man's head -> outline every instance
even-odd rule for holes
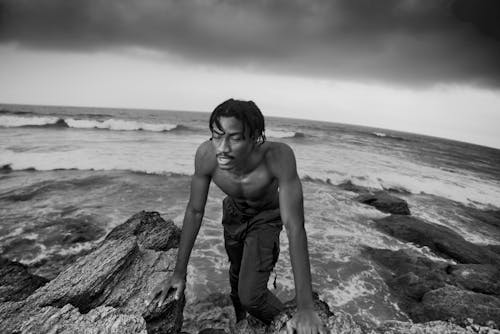
[[[265,141],[264,128],[264,119],[262,114],[253,101],[239,101],[231,99],[219,105],[213,112],[210,118],[209,127],[212,133],[211,139],[216,151],[217,160],[220,168],[225,169],[237,169],[244,170],[251,155],[257,144],[261,144]]]
[[[214,128],[219,130],[221,126],[220,121],[220,117],[234,117],[242,123],[244,135],[244,139],[248,136],[257,143],[262,144],[266,139],[264,132],[265,128],[264,118],[260,110],[253,101],[246,101],[230,99],[217,106],[210,116],[209,125],[210,130],[213,134]]]

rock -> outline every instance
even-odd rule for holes
[[[368,193],[369,191],[369,189],[365,187],[359,186],[352,183],[353,182],[349,180],[337,185],[338,187],[347,191],[349,191],[357,193]]]
[[[18,302],[0,303],[0,333],[22,332],[53,333],[95,332],[118,333],[173,333],[178,333],[182,325],[182,311],[186,300],[175,301],[171,294],[160,308],[154,303],[148,307],[143,303],[149,292],[161,281],[168,278],[172,273],[176,257],[177,249],[171,248],[177,244],[180,231],[172,221],[164,221],[158,213],[140,212],[112,231],[98,248],[86,256],[81,258],[61,273],[56,278],[37,290],[26,299]]]
[[[500,296],[500,269],[498,266],[477,264],[461,264],[457,265],[449,266],[448,273],[451,275],[455,285],[474,292]]]
[[[402,215],[410,215],[410,211],[408,205],[406,201],[397,197],[391,195],[384,191],[380,191],[373,193],[363,194],[355,198],[355,200],[361,203],[373,206],[384,213],[388,213]]]
[[[395,251],[383,249],[366,248],[365,254],[377,262],[381,267],[378,271],[384,279],[391,291],[399,300],[398,304],[401,309],[408,313],[420,302],[425,293],[444,286],[448,281],[447,268],[449,264],[443,263],[437,263],[427,258],[409,250],[401,250]]]
[[[474,209],[468,208],[468,212],[472,217],[475,220],[484,223],[488,224],[495,227],[500,228],[500,210],[484,210]]]
[[[0,173],[4,173],[6,174],[12,172],[12,169],[11,164],[5,164],[0,167]]]
[[[457,233],[446,227],[428,223],[424,221],[413,217],[400,215],[392,215],[375,221],[375,227],[380,230],[399,239],[409,242],[428,247],[441,256],[452,259],[460,263],[485,264],[500,265],[500,256],[484,246],[480,246],[467,241]]]
[[[452,265],[445,262],[436,262],[409,249],[396,251],[367,248],[365,253],[378,263],[382,267],[378,269],[393,294],[397,297],[400,308],[408,314],[414,321],[421,322],[440,320],[456,319],[458,324],[465,325],[465,319],[471,318],[478,324],[487,326],[490,320],[498,324],[498,315],[500,302],[498,284],[499,268],[494,266],[474,264]]]
[[[24,299],[33,293],[34,291],[48,282],[45,278],[30,274],[25,265],[8,260],[9,259],[0,258],[0,302],[15,301],[19,301]]]
[[[377,327],[378,332],[386,334],[414,333],[415,334],[469,334],[474,332],[461,327],[456,324],[444,321],[434,321],[425,323],[413,324],[415,323],[396,321],[385,321],[378,329]]]
[[[464,290],[454,286],[447,286],[431,291],[425,294],[420,305],[412,312],[412,317],[417,321],[438,320],[454,318],[458,324],[466,325],[469,318],[474,319],[474,323],[484,325],[492,321],[498,325],[500,322],[500,299],[494,297],[490,295],[482,294]]]
[[[21,328],[21,333],[54,333],[69,334],[78,333],[85,329],[85,333],[133,334],[147,334],[145,321],[141,316],[130,314],[125,314],[112,307],[107,307],[101,306],[92,310],[85,314],[81,314],[76,308],[67,303],[63,308],[51,307],[45,307],[35,316],[24,322]]]

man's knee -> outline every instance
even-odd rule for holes
[[[241,303],[245,309],[249,310],[247,311],[257,310],[262,307],[265,302],[265,297],[266,291],[255,289],[250,289],[246,288],[248,289],[243,289],[238,291],[239,296]]]

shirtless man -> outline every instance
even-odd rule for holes
[[[149,304],[159,294],[159,306],[164,302],[170,289],[176,289],[175,298],[179,299],[185,290],[188,261],[203,218],[210,182],[214,182],[227,196],[223,202],[223,219],[225,246],[230,262],[229,278],[231,287],[231,297],[235,310],[237,321],[243,320],[248,312],[268,325],[283,309],[283,304],[266,288],[269,276],[277,260],[279,252],[279,236],[283,223],[286,228],[295,283],[297,311],[288,324],[287,330],[291,334],[295,328],[298,334],[327,334],[313,307],[310,268],[306,234],[304,227],[303,196],[301,183],[297,173],[294,153],[287,144],[265,141],[264,128],[264,119],[258,107],[251,101],[239,101],[231,99],[219,105],[212,113],[209,124],[212,135],[211,139],[201,144],[197,150],[195,158],[195,170],[191,182],[190,198],[186,209],[175,270],[170,280],[160,283],[149,296]]]

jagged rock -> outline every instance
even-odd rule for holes
[[[486,324],[492,321],[497,324],[500,323],[500,299],[490,295],[482,294],[464,290],[454,286],[446,286],[426,293],[423,297],[422,301],[412,313],[412,317],[419,321],[420,319],[424,320],[437,320],[454,318],[460,324],[465,324],[468,318],[474,319],[475,323],[482,325]]]
[[[0,302],[15,301],[22,300],[34,292],[34,291],[48,282],[45,278],[30,274],[25,265],[8,260],[9,259],[0,258]]]
[[[415,321],[421,322],[437,320],[458,319],[459,324],[464,324],[464,319],[471,318],[478,324],[487,325],[489,320],[498,323],[498,314],[499,310],[496,305],[500,305],[498,285],[499,268],[489,265],[468,264],[464,265],[454,265],[444,262],[436,262],[411,250],[400,250],[396,251],[368,248],[365,253],[380,265],[379,271],[392,292],[398,299],[399,306]],[[478,310],[483,314],[478,318]]]
[[[81,333],[83,328],[86,333],[133,334],[147,334],[146,323],[142,317],[134,314],[125,314],[112,307],[107,307],[101,306],[92,310],[85,314],[81,314],[76,308],[67,303],[63,308],[51,307],[45,307],[35,316],[24,322],[21,328],[21,333],[55,333],[66,334]]]
[[[450,266],[448,270],[449,274],[453,277],[454,283],[453,284],[468,290],[480,293],[500,296],[500,267],[491,265],[473,264],[461,264]]]
[[[88,329],[90,333],[102,331],[112,333],[120,333],[119,328],[129,328],[122,333],[143,333],[147,329],[147,333],[178,333],[182,324],[182,312],[185,300],[175,301],[171,294],[160,308],[155,302],[147,308],[144,302],[149,292],[161,281],[167,279],[172,273],[175,261],[177,250],[168,248],[177,245],[180,232],[172,221],[164,221],[158,213],[140,212],[112,231],[98,248],[86,256],[81,258],[51,281],[37,290],[24,301],[0,304],[0,333],[20,332],[29,334],[35,327],[37,333],[59,332],[64,333],[81,332]],[[87,326],[92,321],[93,327]]]
[[[408,205],[406,201],[397,197],[391,195],[384,191],[379,191],[374,193],[362,194],[354,199],[358,202],[373,206],[384,213],[388,213],[402,215],[410,215],[410,211]]]
[[[488,224],[495,227],[500,228],[500,210],[486,210],[472,209],[468,208],[468,213],[472,216],[475,221],[477,221]]]
[[[500,331],[495,330],[487,327],[480,327],[478,326],[481,331],[477,331],[471,328],[464,328],[450,322],[442,321],[434,321],[415,324],[415,323],[396,321],[386,321],[376,330],[379,332],[385,334],[470,334],[474,333],[495,334],[500,334]]]
[[[369,192],[369,189],[365,187],[359,186],[352,183],[353,182],[349,180],[337,185],[340,188],[349,191],[359,193],[365,193]]]
[[[408,313],[419,303],[424,294],[432,290],[445,286],[449,279],[447,273],[448,264],[444,263],[436,263],[428,258],[407,250],[391,251],[393,250],[367,248],[365,254],[373,259],[381,266],[379,272],[386,282],[388,286],[398,299],[398,303],[401,309]]]
[[[480,246],[467,241],[457,233],[446,227],[429,223],[414,217],[399,215],[391,215],[391,216],[376,220],[375,227],[382,231],[399,239],[409,242],[428,247],[441,256],[455,260],[460,263],[485,264],[500,265],[500,256],[484,246]]]
[[[361,334],[365,332],[362,327],[354,321],[350,315],[344,312],[338,311],[332,312],[324,301],[320,300],[318,295],[315,293],[313,294],[314,300],[314,308],[325,326],[330,333],[347,334]],[[295,299],[285,303],[286,310],[272,322],[266,333],[270,333],[277,334],[285,330],[287,321],[290,320],[296,311],[296,306]]]

